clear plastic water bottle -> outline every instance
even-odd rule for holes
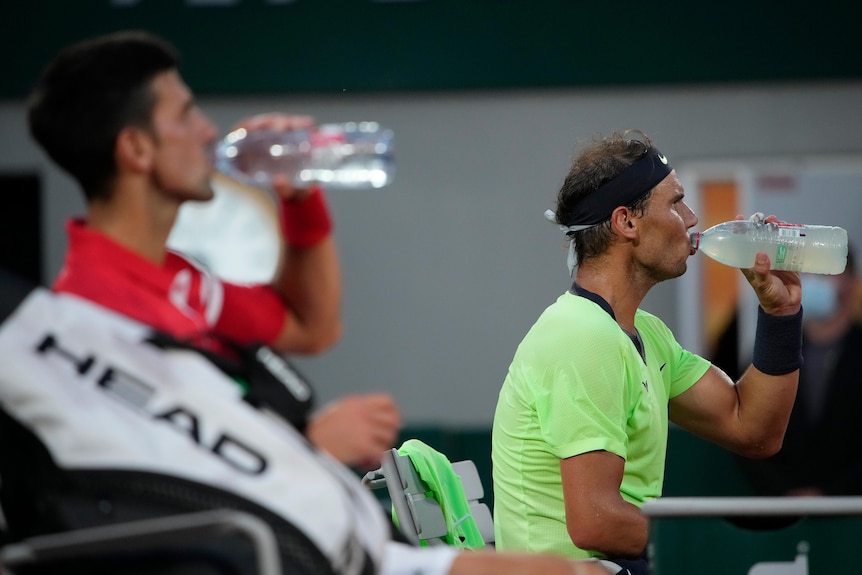
[[[841,274],[846,267],[848,238],[846,229],[831,226],[778,223],[766,223],[762,221],[736,220],[716,225],[702,232],[691,232],[692,247],[719,262],[732,267],[745,268],[753,267],[757,252],[764,252],[770,257],[771,269],[820,274]]]
[[[392,182],[395,172],[393,131],[380,126],[377,122],[349,122],[338,124],[324,124],[309,130],[294,130],[286,131],[269,129],[249,130],[241,128],[229,133],[216,148],[216,169],[228,176],[241,182],[255,187],[270,188],[272,176],[279,173],[287,175],[296,187],[307,187],[313,183],[319,183],[327,189],[359,189],[380,188]]]

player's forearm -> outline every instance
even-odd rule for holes
[[[801,310],[791,315],[778,316],[766,314],[761,307],[758,311],[758,323],[756,332],[752,365],[742,376],[736,386],[738,401],[738,424],[741,430],[742,443],[736,450],[750,457],[769,457],[780,449],[797,391],[799,370],[802,363],[801,344]]]
[[[608,575],[608,571],[597,562],[573,561],[557,557],[546,555],[515,553],[498,553],[490,551],[481,551],[477,552],[463,552],[458,555],[452,565],[448,575]]]
[[[763,372],[752,365],[742,376],[736,386],[739,399],[738,414],[739,440],[734,450],[747,457],[758,458],[768,457],[775,454],[781,447],[795,399],[798,383],[798,370],[780,375],[771,375]]]
[[[327,348],[337,340],[341,332],[341,284],[340,271],[334,237],[330,235],[318,243],[310,247],[287,247],[287,254],[283,271],[275,286],[284,299],[290,310],[292,320],[300,324],[311,347],[320,350]]]
[[[332,233],[333,224],[323,191],[315,187],[309,194],[299,199],[280,199],[280,209],[284,240],[284,262],[273,285],[281,295],[290,311],[291,320],[298,325],[289,341],[302,343],[300,351],[315,352],[328,348],[339,338],[341,329],[340,316],[341,284],[340,269],[335,241]]]

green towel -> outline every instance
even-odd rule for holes
[[[454,471],[451,463],[446,456],[417,439],[408,439],[398,450],[399,454],[408,456],[421,479],[427,484],[430,490],[426,495],[440,503],[447,527],[447,533],[443,538],[446,543],[456,547],[474,549],[484,547],[485,543],[472,515],[460,477]]]

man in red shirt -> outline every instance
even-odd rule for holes
[[[331,221],[321,189],[295,190],[284,176],[276,176],[273,187],[279,201],[286,244],[284,265],[271,285],[238,285],[224,282],[165,245],[182,203],[212,200],[212,149],[218,130],[196,105],[192,93],[177,71],[178,59],[171,45],[143,32],[122,32],[80,42],[61,51],[42,74],[31,95],[28,114],[31,133],[48,155],[80,184],[87,201],[87,216],[68,222],[69,248],[65,263],[53,287],[58,291],[75,294],[149,325],[159,331],[206,349],[221,350],[225,341],[241,344],[263,343],[282,353],[313,354],[333,346],[340,334],[340,274]],[[311,419],[307,432],[310,439],[344,463],[370,465],[395,441],[401,418],[391,398],[383,393],[349,397],[334,403]],[[300,129],[314,124],[310,117],[267,114],[247,119],[239,125],[246,128]]]

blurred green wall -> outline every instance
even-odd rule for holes
[[[719,2],[606,0],[599,2],[568,0],[10,0],[0,3],[0,49],[4,55],[4,71],[0,79],[0,99],[24,96],[40,70],[58,47],[87,36],[124,28],[145,28],[166,37],[179,48],[184,58],[183,74],[199,94],[262,94],[304,92],[532,88],[634,84],[843,79],[862,77],[862,36],[857,30],[862,8],[859,3],[829,0],[815,4],[736,0]]]

